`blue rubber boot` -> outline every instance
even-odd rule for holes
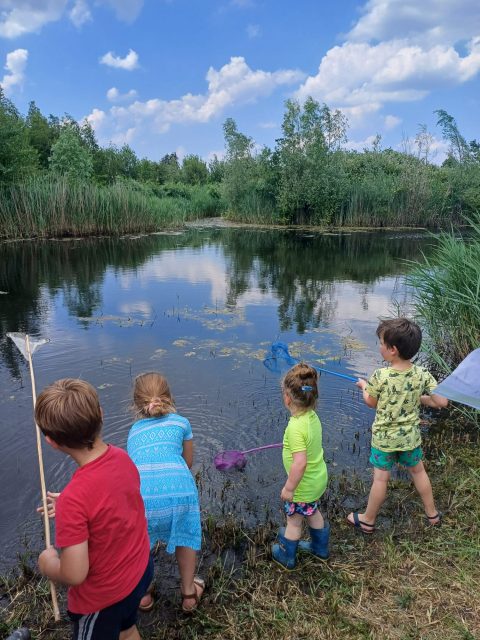
[[[328,549],[330,533],[330,525],[326,525],[320,529],[313,529],[309,527],[311,541],[300,541],[299,546],[300,550],[310,553],[323,559],[328,559],[329,555],[329,549]]]
[[[290,570],[294,569],[296,562],[296,555],[299,542],[298,540],[290,540],[286,538],[280,530],[277,536],[277,543],[272,545],[272,556],[274,560],[285,568]]]

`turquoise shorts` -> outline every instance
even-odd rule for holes
[[[397,463],[407,468],[416,466],[423,458],[422,448],[419,446],[412,450],[387,452],[371,447],[371,453],[369,461],[376,468],[384,470],[390,470],[396,462]]]

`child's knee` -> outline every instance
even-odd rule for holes
[[[411,467],[408,467],[408,472],[412,475],[417,475],[423,473],[425,473],[425,469],[422,461],[419,461],[417,464]]]
[[[391,474],[390,470],[382,469],[375,467],[374,470],[374,475],[373,480],[374,482],[387,483],[389,481]]]

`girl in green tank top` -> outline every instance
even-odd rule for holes
[[[325,524],[318,502],[326,489],[328,477],[322,443],[322,429],[320,420],[315,411],[316,402],[318,397],[317,371],[308,365],[301,363],[289,370],[282,382],[283,401],[291,416],[284,434],[282,455],[287,478],[280,497],[284,502],[284,508],[287,518],[287,527],[279,531],[277,541],[272,548],[272,555],[275,561],[288,569],[293,569],[296,563],[297,548],[326,559],[328,554],[329,526]],[[311,541],[300,541],[304,517],[310,529]]]

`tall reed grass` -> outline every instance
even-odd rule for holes
[[[0,190],[0,237],[11,238],[90,235],[113,235],[154,231],[165,227],[178,226],[186,221],[204,216],[218,215],[221,207],[220,196],[207,186],[186,187],[181,195],[172,196],[164,194],[160,198],[147,186],[138,183],[120,182],[110,186],[101,186],[91,183],[75,183],[63,178],[56,179],[48,176],[40,176],[24,182],[11,185]]]
[[[460,237],[454,232],[441,234],[437,247],[429,258],[425,258],[423,263],[415,265],[414,269],[406,279],[413,288],[414,298],[418,318],[425,330],[424,347],[433,364],[440,373],[448,374],[472,351],[480,346],[480,212],[468,219],[469,231],[465,237]],[[478,423],[478,412],[474,418]]]

